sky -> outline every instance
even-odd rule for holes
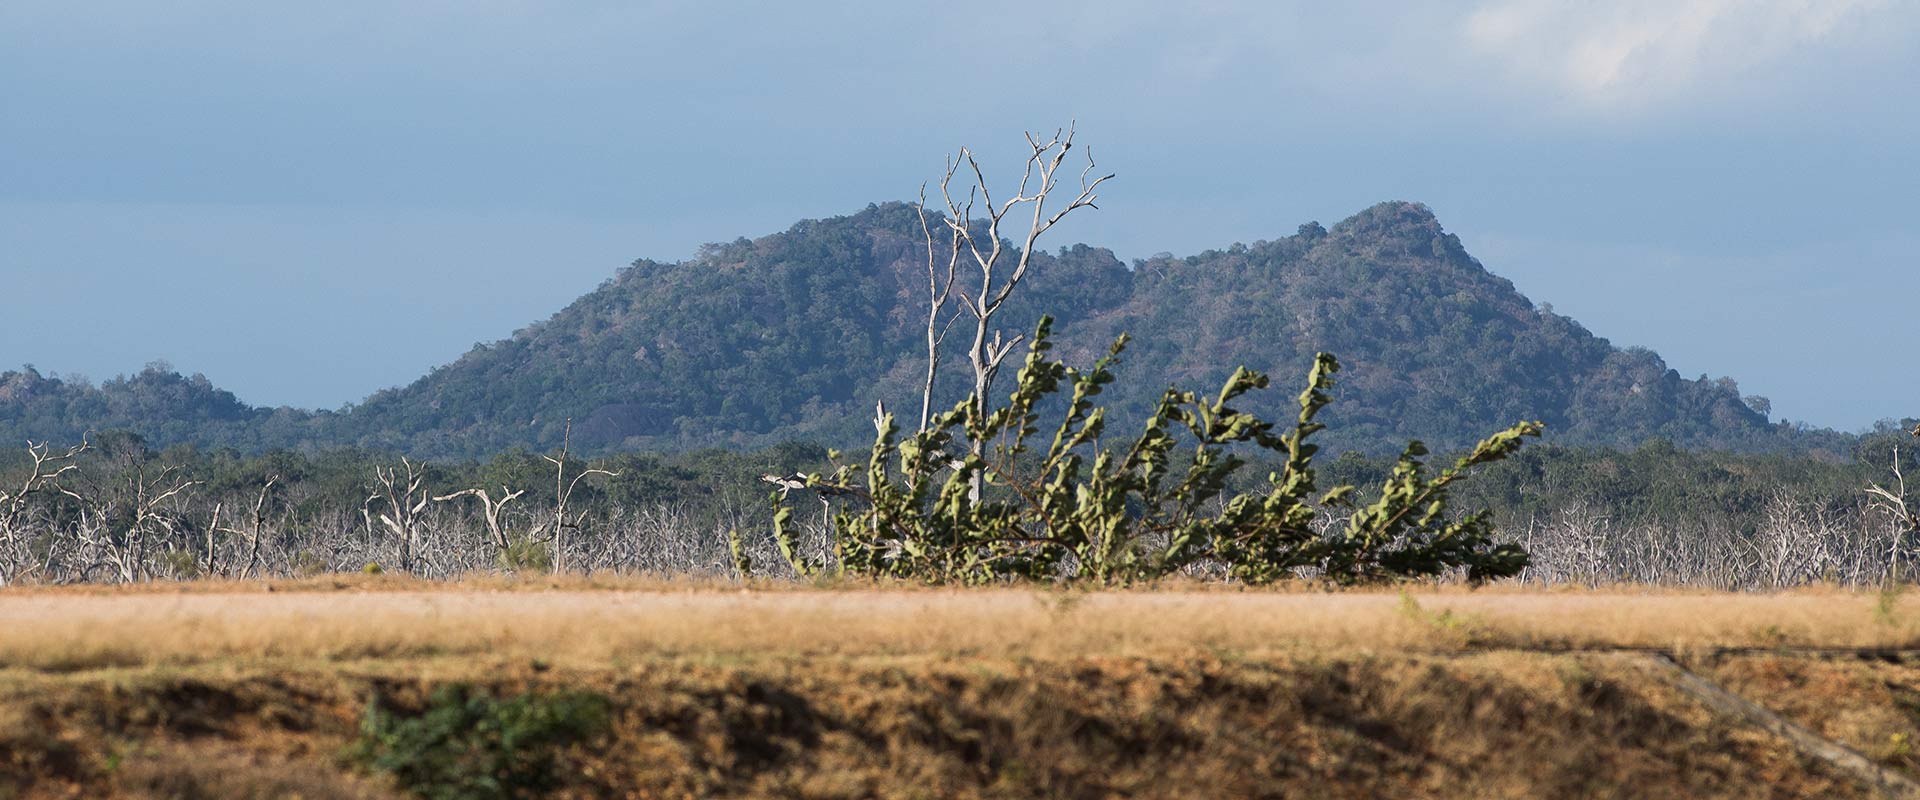
[[[963,145],[1011,179],[1027,132],[1073,123],[1111,181],[1098,211],[1078,213],[1048,235],[1051,247],[1085,240],[1129,259],[1283,237],[1310,219],[1329,224],[1383,199],[1424,201],[1487,268],[1618,345],[1652,347],[1685,376],[1727,376],[1772,401],[1775,417],[1850,430],[1920,413],[1920,372],[1909,357],[1920,279],[1920,3],[1915,0],[1485,0],[1333,3],[1247,0],[918,3],[436,0],[306,3],[6,0],[0,11],[0,366],[104,380],[161,359],[259,404],[335,408],[398,384],[552,313],[635,259],[680,260],[701,246],[912,196]]]

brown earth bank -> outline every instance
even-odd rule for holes
[[[433,591],[66,594],[0,591],[0,797],[257,798],[452,797],[1873,797],[1868,784],[1680,690],[1650,650],[1674,652],[1692,671],[1897,770],[1913,773],[1920,726],[1920,661],[1908,662],[1915,635],[1905,597],[1831,591],[1769,596],[1612,592],[1075,593],[1023,590],[959,592]]]
[[[607,702],[607,724],[588,737],[556,748],[549,795],[564,797],[1836,797],[1867,796],[1864,787],[1767,735],[1718,717],[1662,683],[1633,655],[1495,653],[1448,656],[1353,654],[1239,661],[1210,658],[756,660],[742,663],[670,659],[592,669],[474,660],[234,666],[5,674],[0,736],[6,793],[21,797],[402,797],[391,776],[372,774],[347,756],[371,701],[399,717],[426,711],[436,687],[459,683],[491,698],[586,692]]]

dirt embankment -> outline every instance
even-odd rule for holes
[[[1777,739],[1721,719],[1663,684],[1634,656],[1502,654],[1442,656],[1358,654],[1240,662],[1203,656],[1045,660],[864,659],[747,661],[661,660],[601,669],[555,668],[532,662],[421,661],[340,664],[325,670],[214,665],[63,674],[9,673],[0,703],[0,794],[28,797],[378,797],[398,795],[390,776],[372,777],[345,757],[372,697],[399,716],[426,712],[435,686],[464,681],[495,697],[586,691],[607,700],[607,724],[589,737],[555,748],[555,794],[584,797],[1658,797],[1865,797],[1863,786],[1801,757]]]

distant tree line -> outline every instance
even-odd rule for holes
[[[1787,454],[1701,453],[1654,441],[1634,449],[1534,447],[1487,466],[1452,491],[1455,506],[1489,509],[1500,536],[1527,549],[1531,563],[1518,579],[1555,584],[1630,582],[1757,589],[1820,582],[1875,586],[1893,575],[1910,580],[1920,548],[1909,525],[1874,501],[1868,486],[1895,486],[1892,465],[1920,476],[1920,441],[1889,425],[1840,460]],[[234,577],[283,578],[368,569],[401,571],[401,540],[379,517],[393,512],[380,473],[408,474],[400,455],[367,450],[246,454],[231,449],[152,448],[130,433],[91,436],[84,450],[62,459],[78,442],[43,446],[38,467],[24,446],[0,452],[0,579],[9,584]],[[763,476],[831,471],[827,449],[815,444],[789,443],[761,450],[619,455],[566,461],[569,480],[591,469],[605,470],[578,483],[558,561],[575,573],[733,575],[728,532],[738,531],[757,574],[792,577],[773,532]],[[410,521],[415,543],[410,573],[436,578],[482,572],[544,573],[556,560],[552,538],[528,536],[552,514],[558,498],[552,457],[516,449],[483,461],[415,461],[413,504],[428,501]],[[1333,452],[1317,461],[1322,484],[1379,486],[1394,468],[1394,458]],[[798,504],[789,523],[807,553],[825,552],[829,527],[818,508]],[[1248,452],[1249,463],[1222,492],[1248,491],[1285,462]],[[522,491],[489,525],[488,509],[473,495],[433,501],[468,489],[484,489],[492,501]],[[1366,505],[1378,497],[1363,490],[1353,502]]]

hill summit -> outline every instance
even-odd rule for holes
[[[381,391],[345,412],[252,409],[206,383],[157,368],[96,387],[27,370],[0,374],[0,434],[71,440],[87,429],[129,428],[158,445],[185,443],[243,448],[365,446],[435,456],[479,456],[513,447],[555,448],[571,420],[576,445],[595,451],[761,445],[791,439],[864,443],[875,402],[916,403],[923,356],[926,249],[913,207],[889,202],[846,216],[800,222],[782,233],[712,245],[678,264],[639,260],[548,319],[475,349],[404,387]],[[1549,439],[1569,444],[1632,445],[1659,437],[1687,447],[1747,450],[1789,446],[1794,432],[1747,406],[1729,380],[1685,380],[1648,349],[1618,349],[1568,318],[1536,305],[1474,259],[1424,205],[1388,201],[1326,228],[1310,222],[1289,236],[1176,258],[1164,255],[1126,265],[1107,250],[1078,244],[1045,253],[1001,320],[1010,333],[1029,332],[1042,312],[1054,316],[1060,349],[1072,364],[1088,362],[1122,331],[1134,337],[1110,396],[1121,432],[1170,384],[1210,392],[1238,365],[1269,372],[1277,386],[1250,401],[1257,411],[1284,419],[1315,351],[1334,352],[1346,365],[1330,416],[1329,445],[1379,452],[1420,437],[1436,448],[1459,447],[1522,418],[1546,421]],[[962,394],[956,346],[943,397],[948,404]]]

